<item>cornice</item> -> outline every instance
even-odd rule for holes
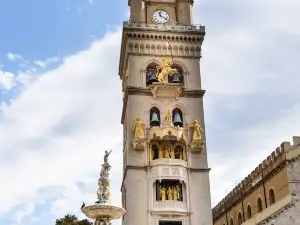
[[[197,43],[201,43],[203,42],[205,33],[198,31],[197,32],[188,30],[184,32],[176,32],[176,30],[163,30],[141,29],[125,29],[124,27],[124,35],[125,39],[129,38],[133,40],[148,40],[161,41],[165,41],[169,40],[171,42],[181,42],[192,43],[196,42]]]
[[[200,168],[188,167],[187,170],[193,172],[210,172],[211,168]]]

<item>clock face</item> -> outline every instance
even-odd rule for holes
[[[154,12],[153,17],[154,21],[158,23],[167,23],[169,20],[169,16],[167,12],[163,10],[158,10]]]

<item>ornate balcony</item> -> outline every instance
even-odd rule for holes
[[[187,144],[188,137],[187,139],[187,134],[184,128],[183,127],[165,126],[163,127],[153,127],[149,130],[148,135],[148,139],[149,141],[154,140],[172,140],[181,142],[185,144],[186,142]]]
[[[153,204],[153,208],[152,213],[155,214],[162,214],[169,215],[170,213],[180,215],[186,215],[188,212],[187,206],[187,202],[177,201],[170,200],[167,200],[163,201],[154,201]]]
[[[152,160],[151,159],[150,164],[152,166],[167,165],[174,166],[180,166],[187,167],[187,162],[183,160],[179,159],[163,158],[160,159]]]

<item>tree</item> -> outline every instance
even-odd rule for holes
[[[78,220],[78,218],[74,215],[67,214],[66,216],[65,214],[65,217],[60,219],[56,219],[55,225],[92,225],[92,222],[91,222],[86,219],[82,220]]]

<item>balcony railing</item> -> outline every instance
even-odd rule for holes
[[[201,32],[205,32],[205,26],[197,25],[189,25],[171,24],[159,24],[141,23],[126,21],[123,22],[123,27],[128,28],[141,28],[159,30],[165,30],[184,31],[188,31]]]
[[[155,201],[153,204],[153,212],[160,213],[160,214],[167,213],[171,212],[181,214],[186,214],[188,210],[187,207],[187,202],[178,201],[166,200],[164,201]]]

